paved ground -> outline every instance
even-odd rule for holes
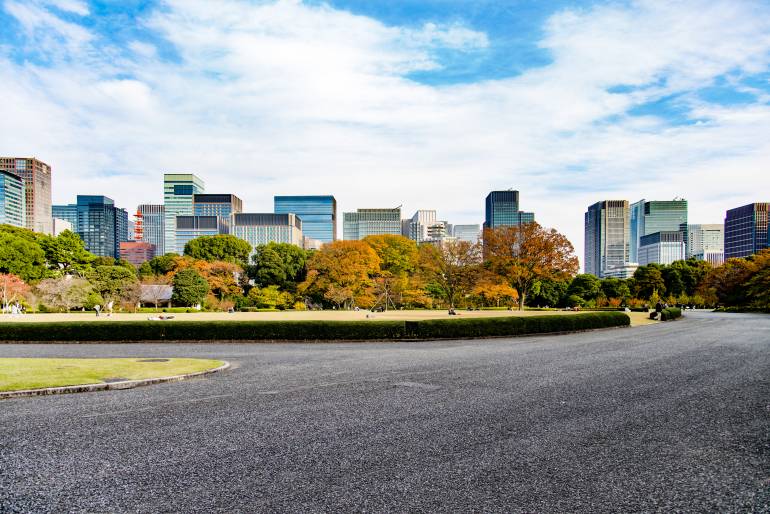
[[[175,320],[222,320],[226,321],[243,320],[278,321],[297,320],[401,320],[446,319],[450,318],[446,310],[391,310],[387,312],[372,314],[365,310],[357,311],[326,310],[320,311],[245,312],[230,313],[222,312],[173,313]],[[0,322],[35,322],[88,321],[88,322],[145,320],[155,314],[149,313],[116,313],[109,317],[105,315],[97,317],[92,313],[63,313],[31,314],[13,317],[9,315],[0,316]],[[459,317],[488,317],[574,314],[574,312],[558,311],[522,311],[494,310],[476,311],[458,310]],[[651,324],[656,321],[650,321],[648,313],[633,312],[629,313],[633,325]]]
[[[181,512],[358,511],[610,512],[655,511],[770,512],[770,316],[691,313],[684,321],[566,336],[487,341],[379,344],[0,346],[0,356],[185,356],[223,358],[237,365],[233,370],[202,379],[122,391],[0,401],[0,511]]]

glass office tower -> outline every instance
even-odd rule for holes
[[[193,200],[193,212],[195,216],[212,216],[229,217],[233,214],[242,212],[242,200],[237,196],[230,194],[195,194]]]
[[[279,214],[296,214],[302,221],[302,231],[305,237],[318,240],[324,243],[334,242],[337,238],[337,204],[334,196],[329,195],[325,196],[274,196],[274,213]]]
[[[120,256],[120,242],[128,241],[128,212],[124,209],[115,207],[113,200],[105,196],[97,195],[78,195],[76,204],[52,206],[53,216],[71,223],[74,232],[80,236],[86,249],[95,255],[116,258]]]
[[[633,204],[630,213],[630,228],[631,232],[630,257],[630,262],[639,262],[639,248],[642,237],[659,232],[672,232],[677,231],[681,232],[686,246],[688,239],[688,204],[686,200],[680,199],[669,201],[650,201],[642,200]]]
[[[343,238],[346,240],[360,240],[370,235],[402,235],[401,211],[401,207],[396,208],[368,209],[359,209],[355,212],[351,212],[343,213]]]
[[[630,211],[629,202],[625,200],[608,200],[595,203],[590,206],[584,216],[585,236],[585,246],[584,263],[585,273],[591,274],[601,278],[605,276],[608,271],[622,269],[629,263],[630,245]]]
[[[204,193],[205,187],[204,182],[194,174],[180,174],[166,173],[164,177],[164,253],[182,253],[183,248],[178,248],[176,234],[176,216],[193,216],[193,203],[194,195]]]
[[[519,192],[514,190],[508,190],[506,191],[493,191],[486,197],[485,216],[484,228],[494,228],[502,226],[515,226],[536,221],[534,213],[521,211],[519,207]]]
[[[6,224],[22,228],[26,228],[26,208],[25,187],[24,180],[19,176],[11,172],[0,169],[0,224]]]
[[[769,227],[768,220],[770,213],[770,203],[754,203],[726,211],[724,231],[724,256],[725,260],[730,258],[747,257],[768,247],[768,233]]]
[[[165,229],[165,209],[163,205],[153,204],[143,204],[138,206],[137,222],[141,221],[141,241],[153,244],[155,247],[155,255],[165,255],[164,237]]]
[[[22,178],[25,185],[25,214],[26,228],[40,233],[51,234],[53,229],[51,175],[51,166],[33,157],[0,157],[0,170],[8,171]]]

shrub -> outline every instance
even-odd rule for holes
[[[618,312],[598,312],[580,314],[547,316],[451,319],[414,321],[261,321],[172,321],[87,322],[7,323],[0,326],[0,341],[185,341],[226,340],[259,341],[282,340],[289,341],[380,340],[456,338],[508,336],[576,331],[630,325],[630,319],[626,314]]]
[[[680,308],[674,307],[669,307],[662,310],[661,315],[661,321],[667,321],[674,320],[682,316],[682,312]]]

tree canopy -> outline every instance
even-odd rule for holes
[[[189,241],[184,248],[184,255],[197,259],[209,261],[225,261],[239,264],[245,266],[248,262],[249,255],[252,249],[250,244],[246,241],[235,236],[227,234],[221,234],[212,236],[202,236]]]

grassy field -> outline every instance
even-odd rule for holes
[[[320,311],[245,312],[228,313],[222,312],[172,313],[174,320],[196,321],[225,321],[229,320],[280,321],[305,320],[334,320],[345,321],[375,319],[380,320],[417,320],[489,317],[558,315],[575,313],[568,311],[518,311],[498,310],[470,311],[458,310],[458,316],[449,316],[446,310],[395,310],[373,314],[366,311],[345,311],[326,310]],[[72,321],[139,321],[155,315],[144,313],[139,314],[123,313],[114,314],[110,317],[103,315],[97,318],[94,313],[81,313],[61,314],[52,313],[48,314],[29,314],[13,317],[6,315],[0,317],[0,322],[49,322]],[[632,327],[652,323],[647,313],[630,312]]]
[[[221,361],[215,360],[175,358],[152,362],[156,359],[119,358],[109,359],[73,359],[63,358],[59,359],[39,358],[0,358],[0,391],[11,391],[77,385],[104,383],[110,381],[145,379],[180,375],[213,369],[225,364]]]

